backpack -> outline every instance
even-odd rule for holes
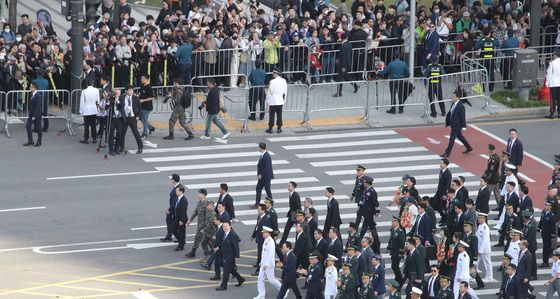
[[[190,107],[192,103],[192,96],[190,92],[185,89],[183,89],[183,93],[181,99],[181,106],[185,109]]]

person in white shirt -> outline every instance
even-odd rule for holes
[[[520,238],[522,234],[522,232],[516,229],[512,229],[512,230],[510,234],[511,236],[511,240],[509,246],[506,251],[506,254],[508,254],[513,257],[512,258],[511,263],[516,265],[517,266],[519,261],[520,245]]]
[[[550,90],[551,95],[550,108],[550,114],[546,117],[553,120],[554,116],[554,112],[557,111],[558,115],[558,118],[560,118],[560,49],[556,48],[554,51],[554,58],[549,64],[546,74],[546,83]]]
[[[514,192],[518,195],[519,195],[519,184],[516,176],[514,175],[513,171],[517,167],[509,163],[505,163],[506,171],[506,177],[500,194],[502,197],[505,202],[505,200],[508,192],[507,188],[508,182],[514,182],[515,184],[513,191]],[[504,206],[500,215],[498,222],[494,228],[499,229],[503,223],[505,219],[505,214],[506,206],[504,203]]]
[[[462,241],[458,244],[458,249],[459,253],[457,259],[455,277],[453,285],[454,297],[456,299],[459,297],[459,291],[461,282],[465,281],[468,282],[470,278],[470,258],[466,251],[469,246],[466,242]],[[478,298],[475,293],[473,289],[469,286],[468,291],[472,298]]]
[[[560,249],[553,252],[552,257],[553,261],[551,271],[551,278],[543,284],[547,287],[546,299],[552,299],[555,292],[560,297]]]
[[[334,256],[329,254],[326,260],[327,267],[325,269],[325,294],[324,292],[325,299],[332,299],[336,298],[338,289],[336,283],[338,279],[338,272],[334,264],[338,259]]]
[[[95,82],[93,80],[87,81],[88,87],[81,92],[80,104],[79,113],[83,116],[84,120],[84,138],[79,142],[85,144],[89,143],[89,132],[91,128],[92,143],[97,143],[96,117],[98,113],[98,107],[100,100],[100,93],[99,89],[93,86]]]
[[[272,135],[272,129],[274,125],[275,115],[277,118],[277,133],[281,133],[282,129],[281,128],[283,124],[282,119],[282,113],[283,105],[285,104],[287,95],[287,83],[285,79],[281,77],[282,73],[278,70],[276,68],[273,72],[273,78],[274,79],[270,80],[266,98],[269,106],[269,124],[268,122],[269,129],[265,131]]]
[[[476,233],[477,238],[478,242],[478,256],[477,271],[481,263],[484,266],[485,274],[484,282],[491,282],[493,279],[493,273],[491,260],[490,255],[491,251],[490,240],[490,232],[489,228],[487,224],[487,220],[488,214],[478,212],[478,227]]]
[[[252,299],[264,299],[266,293],[265,282],[265,278],[279,291],[281,287],[281,284],[278,279],[276,279],[274,274],[275,266],[275,261],[274,257],[275,251],[275,242],[271,235],[273,229],[267,226],[263,226],[262,232],[264,240],[261,257],[260,267],[257,286],[258,288],[258,295]]]
[[[412,229],[418,215],[418,210],[415,204],[414,205],[414,200],[411,196],[406,199],[406,206],[401,217],[401,221],[404,227],[406,235],[407,234],[409,234]],[[403,219],[409,219],[409,221],[404,220],[404,222]]]

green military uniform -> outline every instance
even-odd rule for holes
[[[443,289],[440,289],[436,297],[436,299],[454,299],[454,294],[450,287],[449,286]]]
[[[206,199],[202,200],[199,200],[195,209],[189,220],[193,222],[196,216],[197,220],[197,226],[196,233],[192,249],[192,252],[196,251],[201,242],[203,238],[206,224],[206,219],[208,211],[207,210],[207,200]]]
[[[215,238],[216,228],[215,223],[214,225],[214,220],[216,216],[216,214],[213,210],[211,211],[206,213],[204,229],[203,236],[201,243],[201,246],[204,252],[204,255],[207,256],[211,254],[212,252],[213,239]]]
[[[188,133],[188,137],[185,139],[190,139],[194,138],[194,134],[189,126],[186,121],[186,116],[185,109],[182,105],[182,101],[183,93],[188,92],[180,88],[173,88],[173,93],[170,100],[170,105],[172,112],[171,116],[169,120],[169,135],[165,139],[174,139],[174,128],[177,121],[178,120],[182,128]]]
[[[401,296],[399,292],[397,291],[393,292],[395,293],[389,294],[389,295],[388,299],[401,299]]]
[[[374,299],[377,297],[374,295],[374,291],[369,282],[368,285],[364,286],[363,283],[358,289],[358,299]]]
[[[361,245],[361,240],[358,232],[357,232],[352,235],[349,234],[348,239],[345,245],[345,248],[348,248],[350,245],[359,246]]]
[[[489,185],[494,185],[498,184],[500,177],[499,173],[500,169],[500,162],[501,160],[499,156],[495,153],[488,158],[487,167],[485,171],[484,176],[486,180]]]
[[[359,263],[357,255],[350,258],[349,259],[346,255],[344,258],[343,256],[343,264],[347,264],[351,265],[351,275],[354,277],[358,277],[358,273]]]
[[[390,238],[388,242],[387,250],[389,251],[391,258],[391,268],[395,274],[396,281],[403,282],[402,273],[400,267],[400,260],[404,253],[404,249],[406,240],[405,231],[400,226],[396,228],[391,228],[390,234]],[[397,216],[395,219],[400,220]]]
[[[268,211],[267,209],[267,215],[268,213],[271,223],[271,227],[273,230],[272,236],[274,237],[279,235],[278,221],[278,217],[276,212],[272,206]]]
[[[340,278],[340,286],[338,287],[339,291],[337,299],[355,299],[355,279],[353,275],[351,274],[347,274],[349,275],[342,275]]]

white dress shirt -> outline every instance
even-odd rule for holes
[[[97,106],[100,100],[100,94],[99,89],[89,85],[86,89],[82,90],[81,95],[80,104],[80,108],[79,110],[81,115],[86,116],[97,115],[98,111]]]
[[[286,100],[287,94],[287,83],[285,79],[279,76],[270,81],[267,93],[267,102],[269,106],[284,105]]]

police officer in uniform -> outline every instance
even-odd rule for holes
[[[495,53],[494,50],[500,47],[499,41],[495,39],[491,36],[492,32],[489,27],[483,29],[483,33],[484,37],[476,43],[475,48],[477,50],[481,50],[480,54],[483,59],[483,65],[486,69],[488,73],[490,83],[489,84],[489,91],[492,92],[494,87],[494,80],[495,82],[494,73],[495,64],[494,57]]]
[[[446,276],[442,275],[441,274],[440,281],[440,289],[436,297],[436,299],[454,299],[454,294],[450,287],[450,278]]]
[[[355,299],[355,291],[356,287],[355,283],[355,279],[352,273],[351,274],[352,265],[346,263],[342,265],[342,274],[340,278],[337,282],[338,292],[338,299]]]
[[[427,67],[424,72],[424,76],[428,78],[428,94],[430,105],[431,117],[437,117],[436,109],[434,104],[432,103],[435,97],[438,102],[441,113],[442,118],[446,115],[445,108],[445,104],[443,101],[442,89],[441,80],[441,75],[445,74],[443,67],[438,62],[438,56],[431,56],[431,63]]]
[[[357,165],[356,170],[355,184],[351,195],[351,199],[354,198],[355,203],[358,204],[358,209],[356,218],[355,222],[356,226],[356,229],[358,229],[361,222],[361,220],[363,216],[360,202],[361,202],[363,194],[365,190],[364,184],[363,183],[364,173],[366,169],[366,168],[360,165]]]
[[[552,252],[552,240],[556,238],[556,222],[557,220],[555,214],[551,210],[553,202],[547,199],[544,204],[544,210],[542,211],[541,218],[539,222],[537,231],[541,233],[543,248],[543,262],[540,266],[540,268],[549,268],[549,258]]]
[[[361,202],[362,205],[361,208],[364,219],[364,223],[361,230],[360,235],[360,239],[362,239],[368,229],[371,232],[373,239],[372,249],[376,252],[380,253],[380,244],[376,228],[376,223],[374,217],[380,213],[379,204],[376,190],[372,186],[373,180],[374,179],[368,176],[364,176],[363,178],[365,190],[362,197]]]
[[[374,294],[374,290],[371,285],[370,281],[371,277],[371,274],[365,273],[362,276],[362,284],[359,286],[358,291],[358,299],[376,299],[376,297]]]
[[[387,249],[389,251],[391,258],[391,268],[395,274],[395,278],[401,285],[404,281],[400,267],[399,263],[401,258],[404,254],[404,250],[406,239],[405,232],[400,225],[400,217],[396,216],[393,216],[392,223],[392,227],[390,231],[390,236]]]

